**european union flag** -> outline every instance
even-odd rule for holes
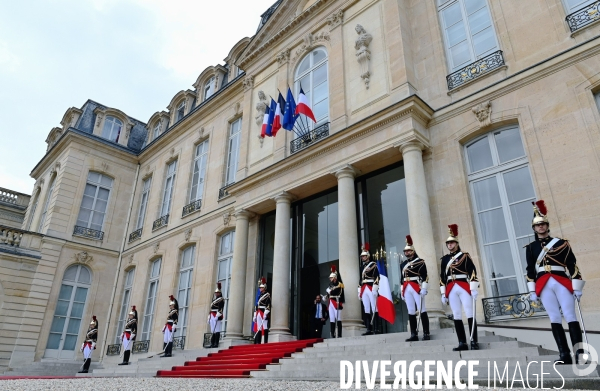
[[[287,96],[283,118],[282,127],[287,130],[293,130],[295,122],[299,115],[295,115],[296,108],[296,104],[292,93],[291,88],[288,87]]]

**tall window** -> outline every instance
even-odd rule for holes
[[[215,90],[215,77],[213,76],[208,80],[204,86],[204,100],[208,99],[208,98],[214,94]]]
[[[237,170],[240,144],[241,131],[241,118],[230,124],[227,163],[226,170],[225,185],[228,185],[234,183]]]
[[[154,314],[160,274],[161,263],[162,259],[160,258],[151,263],[150,268],[150,276],[146,304],[144,310],[142,332],[142,336],[141,340],[145,341],[151,339],[151,332]]]
[[[194,163],[193,166],[192,183],[189,202],[191,202],[202,199],[203,193],[203,188],[206,172],[207,161],[208,151],[208,140],[205,141],[196,146]]]
[[[112,116],[107,116],[104,123],[104,127],[102,133],[102,137],[109,140],[114,142],[118,142],[120,132],[122,128],[123,124],[120,120]]]
[[[160,135],[161,123],[162,122],[158,121],[153,130],[153,140],[155,140]]]
[[[53,175],[51,179],[50,185],[48,189],[43,207],[43,208],[38,227],[37,232],[41,233],[45,220],[49,204],[54,188],[56,177],[56,175]]]
[[[77,221],[77,226],[94,229],[98,231],[102,231],[103,224],[113,180],[108,177],[98,173],[89,172],[87,182],[80,210]]]
[[[595,2],[597,0],[563,0],[568,14],[572,13],[590,4]]]
[[[123,295],[122,303],[119,314],[118,323],[116,331],[115,343],[119,344],[121,342],[120,338],[121,334],[124,329],[125,322],[128,318],[130,303],[131,291],[132,291],[135,269],[132,269],[126,272],[125,279]]]
[[[535,193],[527,159],[518,127],[512,126],[489,133],[465,146],[471,192],[475,210],[479,241],[483,251],[486,267],[486,281],[490,282],[493,295],[498,296],[526,292],[525,275],[526,260],[523,246],[533,240],[534,236],[531,226],[532,212],[531,202],[535,200]]]
[[[184,100],[178,105],[176,115],[176,122],[180,120],[184,117],[185,107],[185,100]]]
[[[295,78],[295,84],[296,96],[302,88],[307,97],[313,112],[317,121],[317,126],[328,121],[329,117],[329,100],[327,58],[327,52],[321,47],[314,50],[305,57],[301,62],[296,71]]]
[[[177,298],[179,306],[179,314],[177,336],[185,336],[186,334],[189,315],[189,307],[191,299],[192,276],[193,272],[194,260],[195,246],[189,246],[181,253],[181,258]]]
[[[143,181],[143,191],[141,196],[140,205],[136,227],[137,230],[143,227],[149,195],[151,184],[152,178],[149,178]]]
[[[169,214],[170,211],[171,201],[173,195],[173,191],[176,172],[177,161],[174,161],[167,166],[167,171],[166,175],[164,191],[163,196],[163,201],[161,207],[161,217]]]
[[[498,49],[498,44],[491,18],[487,0],[438,0],[438,10],[440,15],[449,64],[452,71],[479,59]]]
[[[31,207],[29,213],[29,219],[26,230],[30,230],[37,207],[41,193],[41,190],[38,190],[36,194],[32,203],[30,203]]]
[[[229,290],[231,278],[231,264],[233,253],[233,248],[235,235],[235,231],[230,231],[222,236],[220,242],[218,262],[218,269],[217,282],[221,282],[222,295],[225,301],[224,311],[223,313],[224,317],[223,322],[223,331],[226,331]]]

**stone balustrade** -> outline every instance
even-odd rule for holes
[[[6,227],[0,227],[0,244],[16,247],[20,247],[21,240],[23,235],[26,231],[23,231],[18,229]]]
[[[41,240],[43,235],[36,233],[2,225],[0,225],[0,248],[4,248],[12,252],[16,251],[20,253],[29,254],[37,254],[41,249]],[[6,248],[10,246],[10,250]]]
[[[27,207],[30,197],[29,195],[24,194],[0,187],[0,202],[4,202],[4,203],[22,207]]]

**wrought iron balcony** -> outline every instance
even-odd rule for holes
[[[73,235],[78,236],[89,238],[102,241],[103,240],[104,232],[84,227],[79,226],[75,226],[74,229]]]
[[[108,356],[119,355],[120,353],[121,344],[116,344],[114,345],[108,345],[106,355]]]
[[[290,142],[290,151],[292,154],[304,149],[313,144],[329,136],[329,122],[327,122],[306,133],[295,139]]]
[[[179,336],[181,337],[177,337],[173,338],[173,348],[176,349],[178,348],[182,350],[184,349],[186,337],[184,336]]]
[[[487,73],[488,73],[505,65],[503,55],[501,50],[498,50],[448,75],[447,80],[448,89],[451,90],[456,88]]]
[[[141,238],[142,232],[142,228],[132,232],[131,233],[129,236],[129,243],[130,243]]]
[[[600,1],[597,1],[574,12],[566,17],[566,20],[572,33],[587,26],[588,25],[600,20]]]
[[[196,211],[200,210],[202,204],[202,200],[200,199],[199,199],[183,207],[182,216],[183,217],[184,217]]]
[[[146,341],[135,341],[133,344],[131,351],[132,354],[139,353],[147,353],[149,350],[150,341],[148,340],[144,340]]]
[[[540,302],[535,302],[531,301],[529,293],[518,294],[487,298],[483,298],[482,302],[484,313],[486,323],[519,319],[526,318],[530,318],[547,316],[546,310]]]
[[[233,185],[235,183],[231,183],[219,189],[219,194],[218,198],[219,200],[228,196],[229,196],[227,189]]]
[[[167,226],[169,217],[169,214],[168,214],[161,217],[153,222],[152,231],[154,231],[165,226]]]

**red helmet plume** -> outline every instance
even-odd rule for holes
[[[411,235],[407,235],[406,237],[406,241],[407,245],[412,246],[413,246],[413,241]]]
[[[368,242],[364,244],[364,248],[366,251],[370,251],[370,245]]]
[[[336,273],[336,266],[334,265],[331,266],[331,271],[332,273]]]
[[[452,225],[448,225],[448,226],[451,236],[457,237],[458,235],[458,225],[456,224],[450,224]]]
[[[172,295],[169,296],[169,297],[171,301],[174,301],[175,299],[176,298]]]
[[[92,317],[94,321],[97,321],[97,319],[95,315]]]
[[[132,306],[132,311],[136,311],[136,306],[134,306],[136,305]]]
[[[535,204],[537,207],[539,212],[544,216],[548,215],[547,214],[547,209],[544,200],[539,200],[535,202]]]

